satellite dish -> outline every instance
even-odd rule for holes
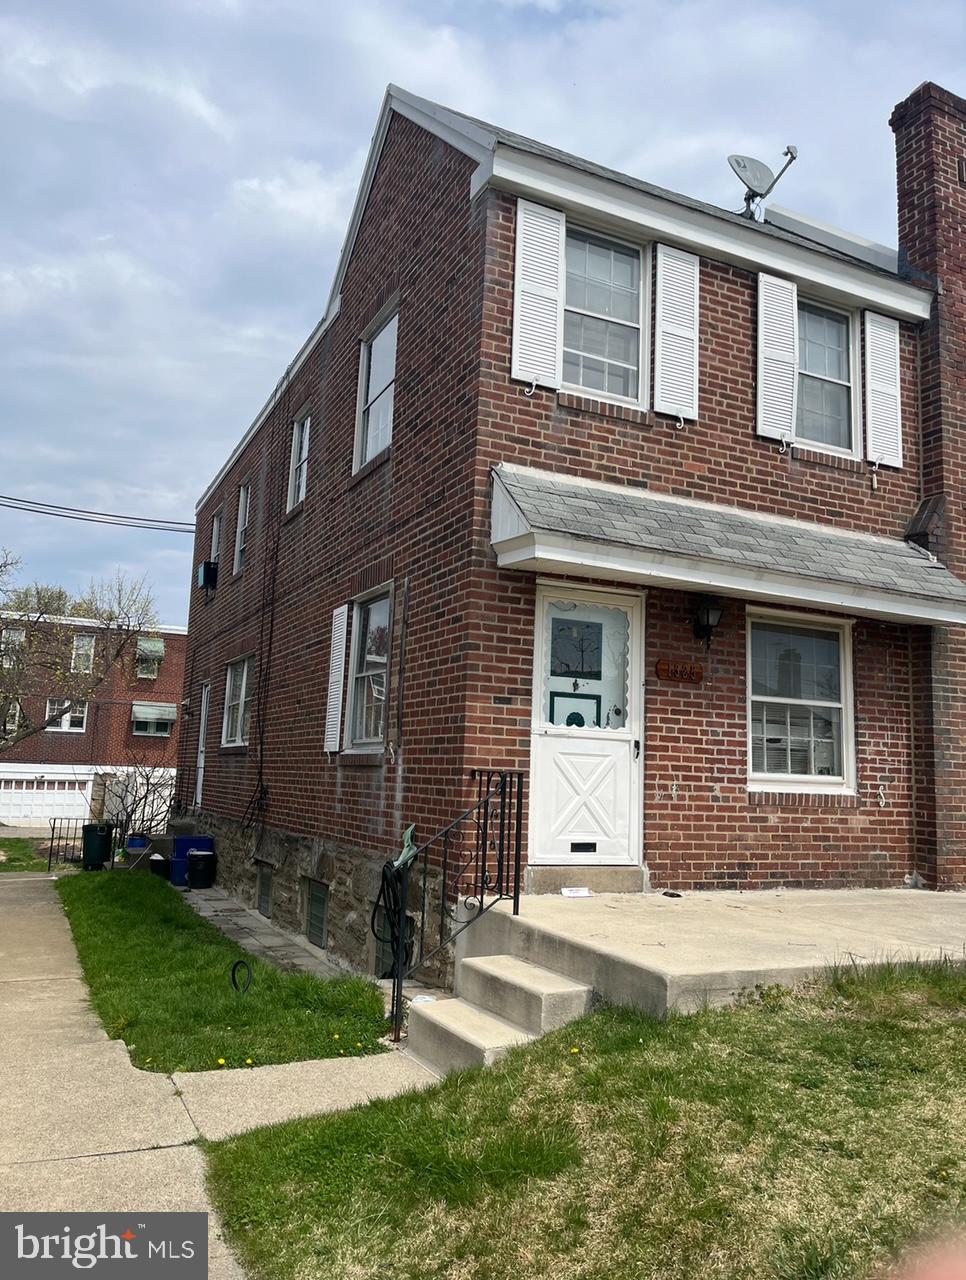
[[[740,155],[729,155],[728,161],[733,171],[745,184],[747,189],[759,197],[763,197],[775,181],[775,175],[768,166],[754,158]]]
[[[769,167],[762,162],[752,157],[734,154],[728,157],[729,164],[734,172],[746,186],[744,216],[754,220],[755,214],[753,206],[756,200],[760,200],[769,194],[787,169],[797,157],[797,147],[789,144],[783,154],[787,159],[785,164],[776,176]]]

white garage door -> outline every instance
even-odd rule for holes
[[[11,825],[44,825],[51,817],[68,817],[85,818],[89,816],[92,784],[91,780],[67,778],[6,777],[0,778],[0,823]]]

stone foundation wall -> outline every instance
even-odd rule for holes
[[[374,974],[377,945],[370,928],[372,909],[380,889],[383,858],[318,837],[303,836],[266,828],[245,831],[234,821],[203,813],[197,816],[196,830],[214,837],[217,856],[217,884],[249,907],[257,908],[259,864],[272,867],[271,922],[292,933],[306,934],[308,880],[317,880],[328,886],[327,951],[362,972]],[[448,954],[439,957],[419,976],[422,980],[449,985],[453,958]],[[432,885],[427,895],[427,917],[437,922],[438,886]],[[408,910],[418,919],[420,906],[416,885],[412,886]]]

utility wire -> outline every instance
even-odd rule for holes
[[[194,523],[189,522],[115,514],[57,505],[0,495],[0,507],[22,511],[32,514],[52,516],[108,525],[178,533],[194,533]]]

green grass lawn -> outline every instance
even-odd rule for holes
[[[9,872],[47,872],[47,853],[43,839],[23,838],[6,838],[0,835],[0,873]]]
[[[738,1007],[658,1022],[625,1010],[604,1010],[509,1056],[493,1069],[451,1077],[437,1088],[338,1114],[290,1123],[209,1145],[211,1190],[233,1243],[254,1280],[353,1280],[389,1276],[396,1280],[571,1280],[853,1280],[871,1275],[916,1234],[958,1217],[966,1195],[966,971],[938,966],[921,970],[891,968],[863,977],[844,971],[801,993],[773,992]]]
[[[160,1071],[201,1070],[243,1066],[379,1052],[386,1025],[382,992],[364,978],[321,979],[309,974],[286,973],[248,955],[210,923],[200,918],[166,882],[145,873],[116,871],[72,876],[57,881],[95,1008],[111,1038],[123,1038],[137,1067]],[[232,964],[243,957],[252,964],[253,981],[246,995],[236,993],[229,982]]]

